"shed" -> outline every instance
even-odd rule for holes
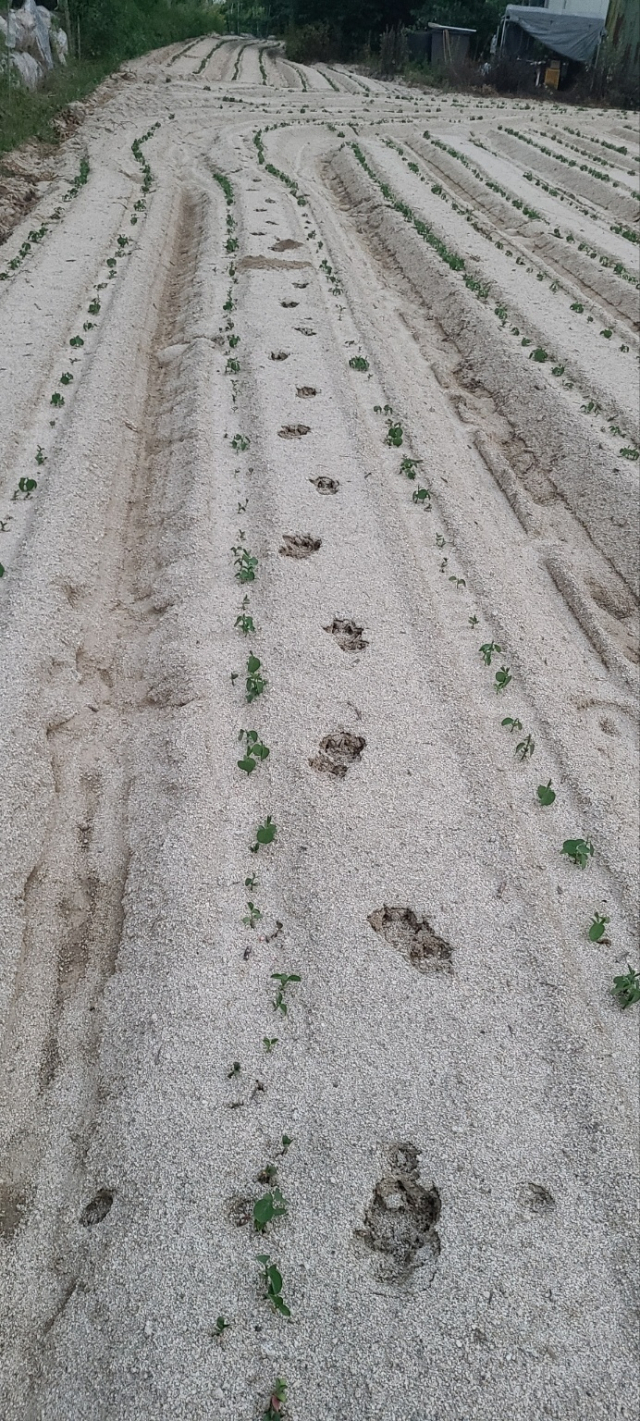
[[[472,37],[476,34],[475,29],[446,25],[442,25],[430,22],[427,27],[431,35],[430,62],[435,65],[445,65],[463,61],[467,58]]]

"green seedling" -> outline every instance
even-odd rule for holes
[[[223,1338],[224,1332],[230,1328],[231,1324],[226,1321],[222,1315],[217,1318],[213,1331],[213,1335],[218,1338]]]
[[[268,1054],[273,1050],[276,1044],[278,1044],[278,1038],[263,1037],[263,1043],[265,1050]]]
[[[571,304],[570,309],[578,313],[583,313],[584,309],[584,305],[580,302],[577,301]]]
[[[5,573],[5,567],[0,562],[0,578],[4,577]]]
[[[247,635],[251,632],[255,632],[255,626],[252,617],[244,611],[236,618],[234,625],[235,627],[239,627],[243,635]]]
[[[255,929],[256,925],[262,918],[262,913],[250,899],[247,903],[248,912],[242,919],[243,924],[251,929]]]
[[[94,323],[89,321],[83,323],[83,330],[88,331],[94,329]]]
[[[536,347],[530,354],[529,358],[539,363],[545,363],[549,358],[548,354],[542,347]]]
[[[245,878],[244,885],[246,887],[253,890],[258,886],[258,880],[257,875],[253,874]]]
[[[231,446],[234,451],[239,452],[244,452],[249,447],[250,441],[247,437],[241,434],[235,434],[231,442]]]
[[[16,501],[20,493],[26,501],[37,487],[37,480],[23,476],[19,480],[18,487],[12,497],[12,501]]]
[[[565,369],[564,365],[559,364],[552,367],[552,375],[558,377],[564,374]]]
[[[237,762],[239,768],[243,769],[247,774],[251,774],[256,767],[257,760],[264,760],[269,756],[270,750],[259,739],[258,732],[241,730],[238,737],[239,740],[246,739],[246,755]]]
[[[50,401],[51,405],[57,408],[61,408],[65,403],[64,397],[57,391],[52,394]]]
[[[252,654],[250,654],[247,663],[247,673],[245,683],[247,704],[251,702],[264,692],[268,684],[267,680],[259,674],[261,665],[260,660]]]
[[[238,374],[240,371],[240,362],[234,358],[229,358],[226,363],[225,372],[227,374]]]
[[[509,669],[503,666],[495,674],[495,690],[498,693],[505,689],[512,679]]]
[[[385,440],[386,444],[392,447],[400,447],[403,442],[403,430],[401,424],[394,424],[391,420],[388,424],[387,436]]]
[[[354,370],[364,372],[369,369],[369,363],[363,356],[354,356],[349,361],[349,367]]]
[[[556,793],[551,787],[551,780],[545,785],[539,785],[537,788],[537,796],[540,804],[545,807],[552,805],[556,798]]]
[[[601,942],[606,943],[605,932],[606,926],[611,919],[596,912],[593,916],[592,921],[587,933],[588,940],[592,942]]]
[[[529,733],[524,739],[515,746],[515,754],[524,762],[527,758],[531,758],[535,749],[535,743]]]
[[[90,315],[98,315],[101,309],[101,304],[98,298],[94,298],[89,304],[88,311]]]
[[[458,590],[462,587],[466,587],[466,582],[464,578],[459,578],[454,575],[449,576],[449,581],[456,584],[456,590]]]
[[[42,466],[46,461],[47,457],[44,452],[42,446],[38,445],[37,450],[35,457],[35,461],[38,466]]]
[[[231,548],[234,555],[234,565],[237,569],[235,575],[237,580],[242,584],[254,581],[258,564],[258,558],[252,555],[244,548],[237,546]]]
[[[263,1168],[258,1177],[259,1181],[269,1184],[270,1186],[273,1185],[277,1177],[277,1165],[269,1164]]]
[[[290,1146],[293,1142],[292,1138],[287,1135],[283,1133],[281,1141],[282,1149],[283,1154],[286,1154]]]
[[[277,827],[272,821],[271,816],[267,816],[263,824],[258,826],[255,845],[250,848],[250,852],[257,853],[260,847],[268,845],[274,841],[277,833]]]
[[[266,1409],[263,1414],[261,1421],[281,1421],[283,1414],[283,1408],[287,1400],[287,1384],[284,1379],[278,1378],[275,1383]]]
[[[75,336],[69,340],[70,347],[79,348],[84,345],[84,340],[79,336]]]
[[[640,452],[636,448],[627,446],[620,449],[618,454],[623,458],[636,461],[640,458]]]
[[[279,1188],[275,1187],[254,1203],[253,1214],[253,1220],[256,1231],[262,1233],[272,1220],[287,1215],[287,1204]]]
[[[235,682],[238,678],[239,673],[230,673],[230,678],[233,686]]]
[[[502,651],[501,646],[492,641],[484,644],[480,648],[480,654],[487,666],[491,666],[492,657],[493,655]]]
[[[606,329],[601,330],[600,335],[608,339],[612,338],[613,333],[612,329]]]
[[[240,337],[234,334],[228,337],[228,341],[230,348],[235,349],[239,345],[240,341]]]
[[[587,866],[589,859],[594,853],[594,846],[590,840],[578,839],[569,839],[563,842],[561,853],[569,858],[579,867],[583,869]]]
[[[409,480],[416,480],[418,466],[423,460],[411,458],[408,456],[403,456],[400,468],[400,472],[406,476]]]
[[[274,1010],[278,1010],[284,1015],[288,1015],[288,1008],[284,995],[290,983],[302,981],[298,974],[272,973],[270,978],[279,982],[280,984],[276,992],[276,996],[274,1000]]]
[[[232,1079],[236,1077],[240,1074],[241,1070],[241,1063],[235,1060],[227,1073],[227,1078]]]
[[[469,623],[470,627],[474,628],[479,625],[479,620],[475,614],[474,614],[469,617]]]
[[[258,1255],[257,1260],[261,1267],[266,1299],[271,1303],[275,1311],[286,1318],[290,1317],[291,1313],[282,1296],[283,1279],[278,1269],[271,1261],[269,1255]]]
[[[446,541],[442,534],[436,534],[435,541],[437,547],[441,549],[446,545]]]
[[[627,963],[628,969],[627,974],[615,977],[613,984],[613,993],[622,1009],[626,1008],[640,1000],[640,975]]]
[[[420,486],[412,492],[412,501],[417,504],[426,504],[430,503],[431,495],[431,491]]]
[[[69,372],[64,372],[60,378],[60,383],[65,386],[70,384],[74,378],[73,374]]]
[[[512,733],[515,730],[519,731],[523,729],[522,723],[518,718],[504,717],[501,722],[501,725],[509,728]]]

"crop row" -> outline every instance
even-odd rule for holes
[[[116,276],[120,259],[130,254],[132,238],[119,233],[114,251],[106,260],[107,280],[97,283],[94,294],[87,307],[87,318],[82,325],[84,335],[76,334],[70,338],[69,345],[74,354],[68,357],[68,365],[79,363],[87,334],[95,328],[96,322],[93,318],[98,317],[102,309],[101,293]],[[75,380],[74,371],[64,368],[57,383],[60,387],[52,392],[48,403],[56,415],[48,421],[51,428],[55,428],[57,421],[57,412],[65,408],[66,400],[63,390],[68,390]],[[159,126],[158,122],[139,139],[134,140],[132,150],[143,171],[143,192],[146,196],[151,187],[153,179],[152,171],[142,152],[141,145],[148,140]],[[34,477],[22,475],[12,496],[12,502],[29,500],[37,490],[38,482]],[[38,444],[34,458],[37,467],[42,468],[49,458],[43,446]],[[134,226],[138,220],[138,214],[146,209],[146,201],[142,199],[135,202],[131,222]],[[87,162],[76,180],[79,187],[88,180],[89,167]],[[12,514],[0,520],[0,533],[8,532]],[[6,568],[0,561],[0,579],[5,575]]]

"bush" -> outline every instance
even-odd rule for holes
[[[322,23],[317,23],[300,26],[292,26],[285,33],[285,50],[287,58],[295,62],[306,63],[321,61],[325,62],[339,58],[339,48],[334,39],[329,25]]]

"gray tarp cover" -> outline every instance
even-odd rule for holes
[[[599,42],[606,32],[602,20],[591,16],[583,16],[552,12],[543,8],[520,5],[506,5],[506,19],[515,23],[535,38],[559,54],[587,64],[596,49]]]

